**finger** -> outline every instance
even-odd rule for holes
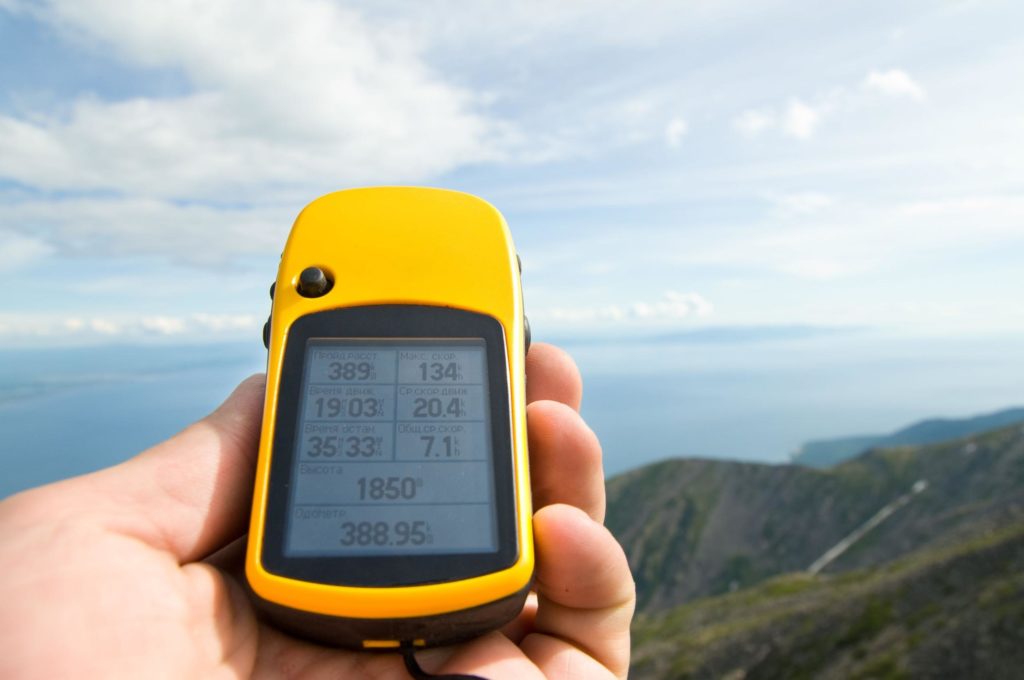
[[[531,346],[526,359],[526,370],[527,374],[526,397],[528,403],[539,400],[552,400],[561,402],[579,411],[582,395],[582,382],[579,371],[571,357],[564,351],[552,345],[544,343],[536,343]]]
[[[635,601],[633,580],[623,551],[609,531],[576,508],[565,505],[553,505],[540,510],[534,518],[537,559],[536,584],[539,602],[534,624],[535,633],[553,636],[578,647],[621,678],[627,677],[629,660],[629,628]],[[533,640],[531,649],[545,656],[533,659],[538,662],[552,658],[550,649]]]
[[[340,678],[357,678],[369,680],[409,680],[399,654],[357,652],[326,647],[299,639],[262,624],[260,630],[254,670],[249,677],[253,680],[278,680],[282,678],[302,678],[306,680],[336,680]]]
[[[429,673],[439,675],[465,674],[478,676],[495,680],[525,680],[530,679],[543,680],[543,676],[532,662],[526,658],[516,644],[500,633],[494,632],[487,635],[457,646],[424,651],[417,654],[417,659],[423,669]]]
[[[237,582],[207,563],[190,563],[181,568],[181,574],[188,584],[186,590],[191,618],[191,627],[196,652],[210,661],[212,667],[219,664],[225,667],[238,677],[251,677],[259,639],[258,625],[255,613],[242,587]]]
[[[254,680],[301,677],[307,680],[335,680],[339,678],[361,678],[377,680],[397,680],[410,678],[398,653],[372,653],[333,649],[303,641],[264,626],[261,630],[254,671],[251,676]],[[495,680],[542,680],[543,676],[532,662],[524,656],[516,645],[499,633],[495,632],[464,644],[416,651],[416,661],[429,674],[461,674],[478,675]]]
[[[183,563],[198,560],[244,533],[251,498],[265,384],[263,375],[257,375],[245,380],[215,412],[172,438],[119,465],[75,481],[90,485],[108,526],[173,554]]]
[[[605,491],[602,466],[602,453],[599,441],[577,412],[565,404],[552,401],[535,401],[527,407],[529,449],[534,507],[539,508],[552,504],[563,503],[581,508],[597,522],[603,521],[605,510]]]
[[[541,671],[547,680],[574,680],[578,678],[593,680],[616,677],[614,673],[595,659],[568,642],[548,635],[534,634],[525,638],[521,645],[523,652]]]

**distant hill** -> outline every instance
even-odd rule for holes
[[[887,435],[856,435],[823,440],[812,440],[804,443],[791,457],[791,463],[821,469],[830,467],[863,453],[885,439]]]
[[[827,468],[860,454],[871,448],[886,447],[901,445],[917,445],[935,443],[969,436],[1024,421],[1024,408],[1011,408],[992,413],[961,419],[930,419],[918,422],[887,435],[859,435],[832,439],[807,441],[793,456],[792,463],[817,468]]]
[[[624,546],[637,584],[639,610],[652,612],[758,583],[780,574],[802,570],[882,508],[909,491],[918,480],[927,481],[929,487],[825,569],[832,573],[885,563],[923,547],[953,543],[1016,517],[1024,506],[1024,435],[1017,426],[979,436],[971,441],[875,450],[826,471],[794,465],[770,465],[714,460],[668,460],[618,476],[608,481],[608,526]]]

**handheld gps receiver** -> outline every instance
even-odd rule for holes
[[[522,304],[518,259],[503,217],[485,201],[459,192],[419,188],[366,188],[328,194],[311,203],[298,216],[283,252],[264,338],[268,348],[267,386],[246,561],[246,578],[260,612],[283,630],[327,644],[370,650],[448,644],[496,629],[519,614],[531,583],[534,563],[525,420],[525,356],[530,338]]]

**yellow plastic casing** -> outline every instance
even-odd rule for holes
[[[414,618],[449,613],[483,605],[524,590],[532,578],[534,562],[531,503],[525,418],[525,358],[523,310],[516,253],[505,220],[492,205],[474,196],[449,190],[406,187],[381,187],[347,190],[326,195],[310,203],[297,217],[282,255],[272,308],[265,403],[245,569],[249,585],[260,598],[289,608],[331,616],[368,619]],[[519,556],[513,565],[505,570],[454,582],[389,588],[337,586],[290,579],[264,570],[261,554],[282,363],[290,327],[301,316],[330,309],[385,304],[414,304],[455,308],[488,315],[499,321],[504,330],[507,359]],[[310,265],[322,268],[334,281],[332,289],[320,298],[307,298],[297,294],[298,274]]]

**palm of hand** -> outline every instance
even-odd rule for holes
[[[290,637],[260,623],[235,577],[251,487],[263,382],[250,378],[214,415],[118,467],[21,494],[0,504],[0,595],[5,605],[0,612],[0,677],[209,677],[408,678],[399,656],[328,649]],[[537,545],[537,599],[506,629],[465,644],[418,654],[423,666],[433,672],[473,673],[487,677],[624,677],[628,666],[629,626],[633,605],[632,582],[620,547],[600,524],[604,503],[599,446],[576,412],[580,390],[578,376],[568,357],[553,348],[538,344],[530,353],[529,427]]]

